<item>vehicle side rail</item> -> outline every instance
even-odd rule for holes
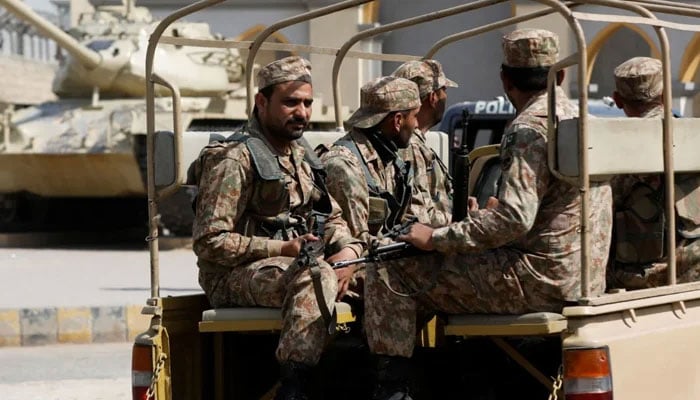
[[[634,174],[663,173],[664,169],[662,131],[662,119],[622,118],[590,118],[586,121],[588,128],[588,150],[589,174],[593,179],[618,174]],[[696,152],[700,147],[700,118],[674,118],[671,122],[674,143],[673,156],[676,172],[685,172],[700,171],[700,158]],[[579,157],[580,151],[578,118],[560,121],[551,151],[555,151],[555,166],[554,173],[569,178],[579,177]],[[619,154],[635,154],[635,157],[620,157]]]

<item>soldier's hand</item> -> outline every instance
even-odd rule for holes
[[[478,201],[477,201],[476,197],[472,196],[469,196],[468,199],[468,211],[475,211],[479,209]]]
[[[489,209],[497,207],[499,205],[499,201],[496,197],[490,196],[487,201],[486,205],[485,206],[486,209]]]
[[[338,288],[336,300],[340,300],[343,296],[344,297],[353,281],[353,277],[357,267],[357,265],[353,265],[345,267],[334,269],[338,280]]]
[[[283,242],[281,249],[281,256],[292,257],[297,257],[302,247],[304,242],[309,241],[317,241],[320,239],[312,234],[306,234],[301,236],[294,239]]]
[[[426,225],[418,223],[412,225],[408,234],[398,236],[397,240],[409,243],[419,249],[427,251],[431,251],[435,250],[432,240],[432,234],[434,229]]]
[[[468,211],[475,211],[479,209],[479,205],[477,200],[476,197],[470,196],[468,198]],[[490,196],[487,201],[485,208],[488,209],[494,208],[498,206],[499,202],[497,198],[492,196]]]

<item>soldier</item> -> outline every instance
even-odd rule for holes
[[[330,193],[338,202],[343,211],[343,215],[353,235],[370,244],[374,238],[402,221],[410,204],[411,194],[411,178],[408,164],[404,163],[398,154],[400,148],[406,148],[418,124],[417,115],[421,105],[417,85],[406,79],[388,76],[376,79],[361,87],[361,107],[346,121],[351,130],[320,157],[324,163],[328,177],[326,182]]]
[[[411,137],[418,124],[417,115],[420,105],[417,84],[405,79],[394,77],[382,77],[369,82],[361,88],[361,106],[346,122],[351,128],[350,132],[340,139],[329,149],[321,149],[321,157],[326,169],[328,190],[338,202],[352,234],[370,247],[378,236],[403,220],[410,205],[412,191],[411,186],[410,165],[403,162],[398,153],[398,149],[407,147]],[[361,265],[353,265],[335,271],[351,284],[349,294],[361,295],[363,290],[364,272]]]
[[[275,399],[305,399],[310,370],[318,362],[328,335],[321,311],[322,307],[332,308],[341,282],[327,262],[319,261],[321,294],[316,296],[311,275],[305,265],[292,264],[305,242],[325,240],[328,263],[360,256],[364,248],[360,241],[353,238],[341,216],[341,210],[325,189],[321,163],[301,136],[309,121],[313,97],[309,62],[299,57],[288,57],[266,65],[258,73],[258,92],[255,97],[255,109],[243,131],[233,135],[224,142],[212,144],[203,150],[197,163],[196,174],[199,189],[193,233],[193,248],[198,257],[199,281],[213,307],[238,306],[282,307],[283,322],[276,355],[281,367],[281,385]]]
[[[546,85],[549,68],[558,60],[558,38],[551,31],[524,28],[505,35],[502,42],[504,57],[500,75],[504,90],[517,110],[517,115],[504,134],[501,145],[502,179],[496,204],[490,208],[469,211],[466,219],[438,229],[415,223],[408,233],[397,238],[424,250],[436,252],[411,259],[407,258],[368,266],[365,290],[365,327],[371,352],[376,356],[377,380],[374,399],[410,399],[410,384],[405,377],[410,367],[409,358],[413,353],[416,310],[420,306],[447,313],[492,313],[515,314],[543,311],[561,312],[565,303],[580,299],[580,195],[577,187],[556,179],[550,172],[547,163],[547,102]],[[590,279],[591,297],[603,293],[612,222],[611,190],[608,183],[591,183],[591,275]],[[556,92],[556,111],[560,120],[575,117],[577,110],[558,86]],[[561,70],[557,75],[557,83],[561,84],[564,74]]]
[[[440,158],[426,143],[426,138],[428,130],[440,122],[444,114],[448,87],[459,87],[456,83],[446,77],[441,64],[437,60],[408,61],[394,71],[392,75],[408,79],[414,82],[418,85],[421,102],[421,107],[417,115],[418,126],[411,138],[410,145],[407,149],[400,150],[400,155],[405,161],[410,162],[413,172],[413,196],[409,214],[415,215],[419,222],[435,227],[444,226],[451,222],[452,198],[452,181],[447,168]]]
[[[663,176],[659,174],[647,175],[618,175],[611,180],[615,212],[615,238],[611,255],[608,287],[613,288],[638,289],[667,284],[667,266],[665,252],[665,210]],[[614,71],[616,89],[613,94],[616,105],[623,110],[628,117],[663,118],[663,77],[662,64],[659,60],[647,57],[635,57],[619,65]],[[700,280],[700,233],[700,179],[697,174],[675,174],[675,183],[677,234],[676,257],[678,283]]]

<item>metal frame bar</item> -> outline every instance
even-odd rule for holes
[[[343,120],[341,106],[341,96],[338,77],[341,65],[350,48],[359,41],[379,34],[431,21],[493,5],[505,2],[507,0],[478,0],[471,3],[453,7],[409,18],[366,30],[355,35],[346,41],[340,49],[335,59],[332,72],[334,108],[336,121],[336,130],[343,130]]]
[[[436,53],[444,47],[457,41],[463,40],[483,33],[522,22],[541,17],[553,14],[555,11],[551,9],[546,9],[539,11],[509,18],[489,24],[483,25],[477,28],[471,29],[451,35],[445,37],[434,44],[424,56],[423,59],[432,59]],[[571,7],[575,7],[580,5],[572,1],[566,1],[565,4]]]
[[[254,66],[255,57],[262,43],[271,35],[281,29],[295,24],[343,10],[370,2],[375,0],[347,0],[339,3],[324,7],[282,20],[268,27],[257,35],[250,47],[246,64],[247,109],[248,115],[252,115],[253,107],[253,96],[254,84],[252,71]]]
[[[149,235],[147,239],[149,246],[150,260],[151,298],[160,297],[159,264],[158,220],[159,218],[157,205],[158,195],[155,185],[155,163],[154,159],[155,139],[155,84],[164,82],[153,75],[153,70],[155,51],[160,38],[169,25],[183,17],[210,6],[223,2],[225,0],[204,0],[182,8],[167,16],[157,25],[150,37],[147,49],[145,63],[147,127],[147,181],[149,228]],[[181,138],[175,138],[176,142],[181,142]]]
[[[443,47],[450,43],[509,25],[555,13],[561,14],[573,32],[577,47],[577,52],[556,64],[550,75],[550,88],[557,70],[577,64],[579,76],[585,76],[587,65],[586,42],[578,17],[585,14],[573,12],[572,8],[586,4],[621,9],[636,13],[643,17],[614,16],[619,20],[634,23],[644,23],[654,27],[661,43],[664,71],[664,162],[666,183],[666,212],[673,212],[673,165],[670,98],[672,98],[669,44],[663,26],[672,24],[658,19],[650,10],[672,14],[700,16],[700,6],[673,3],[669,1],[639,0],[632,1],[612,0],[581,0],[573,1],[551,0],[532,0],[549,7],[544,10],[495,22],[445,37],[433,45],[424,58],[430,58]],[[361,40],[378,34],[505,2],[507,0],[482,0],[402,20],[364,31],[352,37],[339,49],[299,45],[287,45],[263,44],[264,40],[279,29],[348,8],[367,3],[374,0],[349,0],[280,21],[259,34],[253,42],[211,41],[164,37],[162,42],[174,42],[213,47],[233,47],[242,48],[250,42],[246,71],[251,71],[258,50],[295,50],[332,55],[337,51],[333,69],[333,89],[336,124],[342,130],[342,120],[338,79],[340,67],[345,57],[352,57],[398,61],[420,57],[408,55],[378,55],[366,52],[349,52],[350,47]],[[164,19],[156,28],[149,41],[146,64],[147,84],[147,143],[149,155],[147,175],[149,179],[149,248],[151,252],[151,295],[156,298],[159,292],[158,273],[157,210],[157,197],[168,194],[170,187],[156,192],[153,179],[154,169],[152,157],[154,142],[154,83],[168,86],[173,94],[174,103],[177,103],[177,88],[153,74],[153,59],[156,46],[167,26],[178,19],[225,0],[204,0],[178,10]],[[586,123],[586,118],[579,118],[581,151],[579,165],[581,173],[578,182],[582,197],[581,214],[581,293],[584,304],[590,293],[590,272],[588,267],[589,233],[587,216],[590,210]],[[584,80],[579,79],[579,115],[587,115],[587,92]],[[675,253],[671,251],[669,255],[669,285],[675,285]],[[247,73],[248,110],[252,112],[253,80],[252,73]],[[669,221],[668,249],[675,248],[675,221]],[[551,128],[557,123],[550,111]],[[695,25],[686,24],[689,30],[695,30]],[[174,117],[174,123],[178,126],[178,121]]]

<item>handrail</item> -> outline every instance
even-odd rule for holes
[[[435,43],[424,56],[423,59],[431,59],[441,49],[451,43],[462,40],[490,31],[529,20],[540,17],[550,15],[557,12],[551,9],[545,9],[539,11],[509,18],[489,24],[483,25],[477,28],[471,29],[453,34],[445,37]],[[574,7],[580,5],[570,1],[566,1],[565,4]]]
[[[340,103],[341,103],[341,98],[338,78],[341,64],[352,45],[363,39],[382,33],[450,16],[488,6],[505,2],[507,0],[477,0],[473,2],[409,18],[366,30],[359,33],[353,36],[344,43],[334,61],[332,74],[334,107],[336,122],[336,130],[343,130],[343,121]]]
[[[183,153],[182,140],[183,136],[183,132],[181,120],[181,95],[178,87],[155,73],[152,76],[154,82],[166,87],[170,89],[172,97],[173,117],[174,147],[174,162],[175,176],[172,183],[164,187],[157,189],[157,199],[164,198],[176,192],[182,180],[181,166]]]
[[[636,3],[650,10],[651,12],[652,8],[650,7],[667,7],[678,10],[687,10],[685,11],[695,10],[700,11],[700,5],[681,3],[669,1],[657,0],[633,0],[628,3]]]
[[[147,125],[147,182],[149,225],[149,235],[147,239],[149,245],[151,282],[151,298],[159,297],[160,285],[159,281],[158,222],[157,195],[155,184],[155,162],[154,158],[155,140],[155,84],[153,70],[155,51],[160,38],[169,25],[183,17],[207,7],[225,1],[223,0],[204,0],[184,7],[165,17],[155,28],[149,39],[146,55],[145,65]]]
[[[367,3],[375,0],[348,0],[314,10],[285,19],[271,25],[257,35],[250,47],[246,63],[246,67],[247,108],[248,116],[252,115],[253,105],[253,93],[254,89],[253,72],[255,57],[262,43],[271,35],[277,31],[286,27],[315,18]]]
[[[159,43],[166,44],[184,46],[193,46],[213,48],[224,48],[247,49],[252,45],[253,41],[218,40],[206,39],[198,39],[169,36],[162,36]],[[335,56],[339,49],[337,48],[295,44],[291,43],[277,43],[263,42],[258,51],[293,51],[324,55],[330,55]],[[381,53],[377,53],[358,51],[351,51],[346,55],[350,57],[373,60],[401,62],[412,60],[420,60],[420,56],[401,54]]]

